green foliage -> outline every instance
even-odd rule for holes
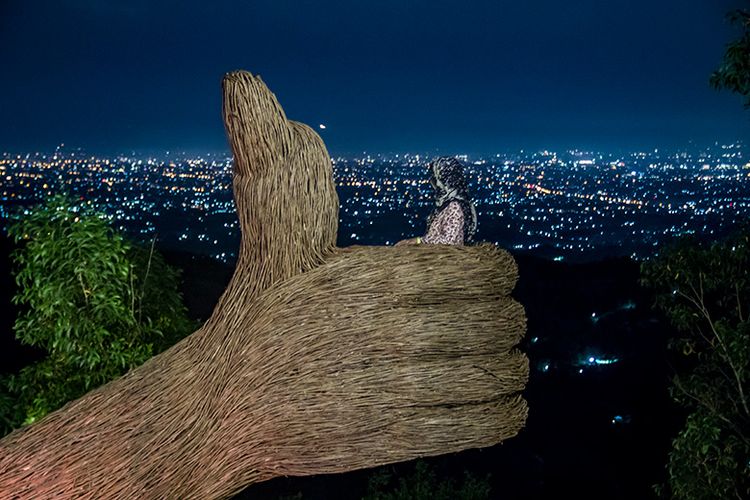
[[[671,491],[672,497],[683,499],[708,498],[750,498],[750,403],[748,382],[750,378],[750,248],[750,226],[746,224],[722,241],[703,242],[693,235],[685,236],[666,246],[659,257],[641,265],[641,284],[654,290],[656,307],[663,311],[678,332],[669,347],[678,355],[680,370],[674,377],[670,392],[673,398],[690,412],[684,428],[674,441],[668,464],[669,484],[656,489],[662,492]]]
[[[188,319],[178,289],[179,273],[169,267],[151,245],[147,248],[131,243],[112,230],[103,216],[77,206],[64,195],[57,195],[12,223],[7,231],[20,246],[12,255],[18,292],[12,301],[23,308],[14,325],[15,336],[23,343],[44,349],[49,354],[46,358],[0,380],[5,393],[0,399],[0,424],[5,425],[5,430],[33,422],[90,390],[122,375],[191,332],[197,326]]]
[[[373,474],[369,481],[365,500],[479,500],[489,498],[490,492],[489,476],[484,479],[477,479],[467,472],[459,488],[452,479],[438,480],[433,470],[424,461],[417,461],[414,472],[408,476],[400,478],[396,485],[392,473],[385,469],[380,470]]]
[[[732,23],[740,26],[742,30],[742,36],[727,45],[723,60],[720,66],[710,77],[710,85],[717,89],[726,89],[739,94],[745,98],[745,107],[750,109],[750,11],[744,10],[736,10],[727,15]]]
[[[298,493],[290,495],[285,495],[279,496],[277,500],[302,500],[303,497],[301,492],[298,492]]]
[[[670,487],[675,498],[747,498],[748,489],[741,486],[743,475],[747,484],[748,466],[741,461],[748,458],[746,444],[742,443],[737,433],[726,432],[720,417],[703,407],[698,407],[687,419],[684,429],[673,442],[673,450],[670,456],[669,472],[670,476]]]

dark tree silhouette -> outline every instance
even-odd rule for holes
[[[744,9],[739,9],[729,13],[728,18],[732,23],[739,26],[742,31],[740,37],[728,44],[721,65],[710,77],[710,84],[716,89],[726,89],[739,94],[745,98],[744,106],[750,109],[750,10]]]

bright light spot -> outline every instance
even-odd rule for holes
[[[610,365],[619,362],[619,358],[615,357],[609,358],[602,358],[594,356],[587,356],[589,357],[582,356],[578,361],[573,364],[576,366],[584,366],[603,365]]]
[[[614,358],[610,359],[595,359],[594,362],[599,365],[607,365],[616,363],[620,360],[617,358]]]
[[[322,130],[327,128],[326,127],[324,124],[319,124],[319,128]]]

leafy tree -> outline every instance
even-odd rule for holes
[[[386,469],[381,469],[369,479],[367,492],[363,500],[480,500],[489,498],[490,491],[489,478],[477,479],[467,472],[460,487],[456,485],[452,479],[438,480],[433,470],[424,461],[418,460],[415,465],[413,473],[398,480],[398,484],[394,484],[393,475]]]
[[[727,45],[723,60],[720,66],[710,77],[710,85],[717,89],[726,89],[739,94],[745,98],[745,107],[750,109],[750,10],[735,10],[728,14],[729,21],[743,29],[741,36]]]
[[[689,411],[684,428],[674,440],[668,463],[668,485],[659,485],[655,489],[679,499],[750,498],[750,327],[748,316],[750,312],[750,224],[744,223],[740,228],[723,240],[711,242],[701,240],[693,235],[684,236],[667,245],[656,258],[641,265],[641,284],[654,289],[655,306],[663,311],[677,330],[677,336],[671,340],[670,347],[676,354],[679,365],[670,390],[672,398]]]
[[[23,343],[44,349],[49,354],[46,358],[0,380],[0,388],[4,388],[5,394],[0,396],[0,422],[6,432],[22,424],[29,424],[94,388],[122,375],[191,332],[196,326],[187,316],[178,287],[180,273],[169,267],[152,245],[146,247],[129,242],[110,228],[104,216],[84,207],[78,207],[64,195],[57,195],[12,223],[7,232],[21,246],[10,255],[15,266],[18,291],[12,300],[24,309],[14,323],[15,336]]]

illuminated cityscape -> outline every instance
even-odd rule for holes
[[[652,151],[621,153],[578,151],[522,151],[481,156],[462,155],[479,218],[477,238],[519,252],[527,252],[550,259],[580,262],[611,256],[629,256],[639,261],[654,254],[665,237],[688,233],[717,235],[748,216],[750,205],[750,160],[744,144],[718,144],[690,151]],[[108,216],[113,227],[142,242],[156,237],[161,246],[210,255],[223,262],[232,264],[239,246],[239,230],[232,194],[232,160],[227,154],[192,156],[167,152],[161,158],[132,155],[102,158],[60,146],[52,153],[0,154],[1,215],[4,226],[14,209],[28,207],[55,193],[67,192]],[[433,205],[424,166],[431,156],[420,154],[362,154],[356,157],[335,157],[332,161],[340,203],[339,245],[364,244],[388,245],[424,232],[424,220]]]
[[[356,2],[0,0],[0,43],[4,72],[0,82],[0,280],[0,434],[21,431],[0,445],[0,497],[37,498],[68,493],[101,497],[99,486],[138,497],[231,496],[237,500],[530,499],[750,498],[750,324],[750,248],[750,3],[735,1]],[[307,259],[303,267],[289,265],[297,242],[236,267],[241,244],[266,249],[266,238],[242,238],[235,199],[234,159],[231,150],[267,161],[303,157],[320,146],[329,154],[338,200],[337,247],[388,246],[426,234],[436,199],[428,164],[440,155],[460,158],[478,218],[474,241],[488,244],[488,252],[425,252],[342,252],[341,259]],[[250,193],[248,220],[285,213],[286,189]],[[76,211],[57,232],[55,213],[32,210],[60,194],[68,197]],[[96,212],[120,238],[109,241],[101,224],[81,215]],[[470,266],[492,262],[502,268],[482,277]],[[450,233],[457,219],[443,217],[432,231]],[[91,389],[93,397],[43,418]],[[143,368],[134,366],[164,347],[169,351]],[[482,336],[444,326],[459,319]],[[310,230],[297,217],[287,230]],[[94,389],[123,374],[125,381]]]

